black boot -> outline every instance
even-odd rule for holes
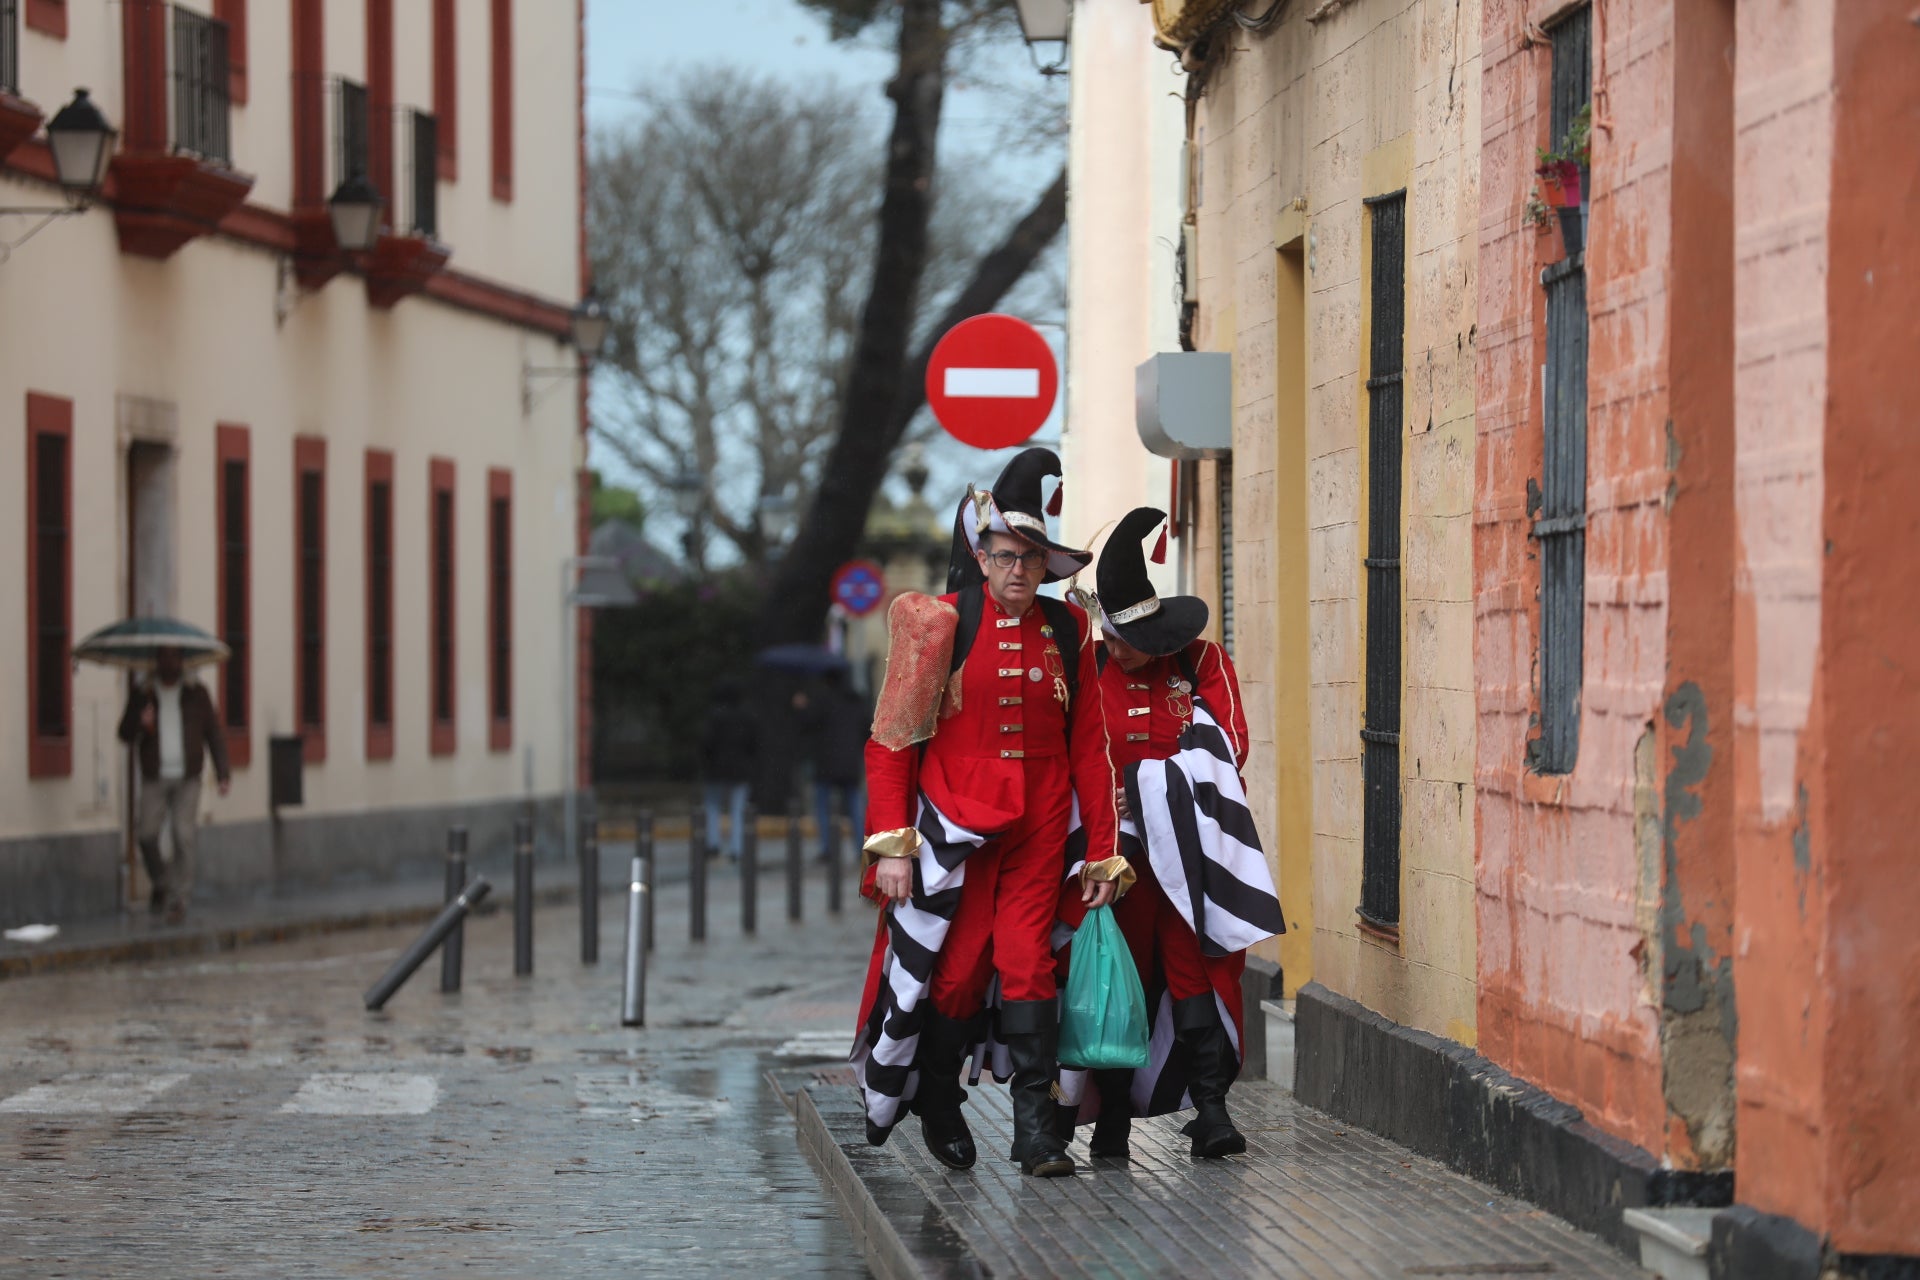
[[[920,1076],[911,1108],[920,1115],[923,1139],[929,1152],[942,1163],[954,1169],[969,1169],[977,1159],[975,1144],[960,1107],[966,1096],[958,1078],[964,1054],[976,1038],[976,1020],[961,1021],[949,1018],[929,1006],[921,1033],[916,1059]]]
[[[1246,1152],[1246,1140],[1233,1124],[1225,1106],[1227,1091],[1238,1071],[1238,1061],[1225,1027],[1221,1023],[1215,998],[1211,994],[1174,1001],[1173,1012],[1177,1040],[1188,1049],[1190,1066],[1189,1093],[1199,1114],[1181,1130],[1192,1139],[1191,1152],[1192,1158],[1211,1158]]]
[[[1048,1177],[1072,1176],[1077,1170],[1054,1126],[1054,1085],[1057,1072],[1058,1017],[1056,1000],[1004,1002],[1001,1011],[1001,1037],[1008,1047],[1013,1072],[1009,1087],[1015,1121],[1013,1155],[1026,1175]]]
[[[1100,1110],[1089,1144],[1090,1157],[1123,1161],[1130,1161],[1131,1080],[1132,1072],[1129,1068],[1095,1071],[1092,1077],[1100,1096]]]

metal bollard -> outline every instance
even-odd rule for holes
[[[749,803],[745,808],[744,828],[740,841],[739,877],[740,881],[741,925],[744,934],[755,934],[757,926],[757,873],[758,867],[757,808]]]
[[[467,828],[457,825],[448,828],[445,876],[445,900],[450,903],[459,897],[467,881]],[[454,993],[460,991],[462,975],[464,926],[457,920],[443,943],[440,990],[444,993]]]
[[[581,960],[583,964],[597,964],[599,956],[600,870],[597,815],[592,798],[587,796],[582,814],[582,828],[580,840],[580,930]]]
[[[649,952],[653,950],[656,936],[654,906],[655,890],[654,871],[657,861],[654,848],[654,820],[651,810],[642,810],[638,814],[636,828],[636,856],[641,858],[645,866],[646,904],[643,935],[644,949]]]
[[[841,819],[834,818],[828,836],[826,872],[828,912],[837,915],[842,912],[842,857],[843,851]]]
[[[706,934],[707,896],[707,851],[704,812],[697,808],[690,814],[689,843],[689,902],[690,908],[689,937],[692,942],[704,941]]]
[[[797,798],[790,803],[787,827],[786,867],[787,887],[787,917],[790,922],[800,922],[803,917],[803,888],[804,862],[801,805]]]
[[[533,912],[534,908],[533,831],[531,819],[516,819],[514,831],[514,971],[517,976],[531,975],[533,971]]]
[[[482,877],[475,877],[442,911],[365,994],[364,1003],[368,1011],[378,1011],[429,956],[460,924],[467,912],[485,898],[490,890],[490,884]]]
[[[645,1018],[646,924],[651,904],[651,867],[647,858],[636,855],[632,860],[629,879],[621,1020],[623,1026],[643,1026]]]

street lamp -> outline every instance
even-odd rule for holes
[[[594,363],[605,344],[611,328],[611,316],[594,289],[590,284],[582,299],[569,314],[569,341],[580,358],[576,366],[523,366],[522,392],[523,412],[530,413],[539,398],[533,390],[534,379],[577,379],[591,372]]]
[[[372,250],[378,239],[383,202],[379,192],[365,175],[355,172],[342,181],[328,200],[328,211],[337,244],[344,252],[364,252]]]
[[[84,213],[105,180],[118,133],[91,100],[87,89],[78,87],[71,102],[58,111],[46,127],[57,182],[69,203],[59,207],[20,207],[0,208],[0,216],[39,217],[39,221],[15,239],[0,242],[0,263],[4,263],[14,249],[21,246],[57,218]]]
[[[1039,43],[1058,44],[1062,46],[1058,62],[1049,65],[1035,64],[1043,75],[1065,74],[1066,43],[1069,37],[1072,4],[1070,0],[1016,0],[1017,14],[1024,38],[1030,48]]]
[[[795,523],[797,503],[790,489],[783,489],[777,492],[765,494],[760,500],[758,506],[763,533],[770,548],[779,546],[785,542]]]

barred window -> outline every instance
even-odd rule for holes
[[[488,663],[490,711],[490,749],[507,750],[512,742],[512,552],[511,473],[497,469],[489,472],[488,527],[488,614],[489,624]]]
[[[431,461],[430,492],[430,647],[430,749],[433,754],[450,754],[456,749],[456,705],[455,524],[454,463],[446,458]]]
[[[390,759],[392,755],[393,707],[393,456],[385,450],[369,450],[367,457],[366,513],[367,669],[366,682],[367,754],[370,759]]]
[[[324,441],[316,439],[296,440],[296,655],[296,712],[308,763],[325,760],[326,568]]]
[[[229,28],[225,22],[176,6],[172,14],[173,149],[226,164],[231,162],[230,125],[232,83],[229,56]]]

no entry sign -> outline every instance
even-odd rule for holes
[[[927,371],[926,398],[939,423],[954,437],[974,447],[991,450],[1015,446],[1029,439],[1049,417],[1057,394],[1058,374],[1053,354],[1044,337],[1027,322],[1003,314],[987,314],[969,318],[950,329],[935,346]]]
[[[870,560],[858,559],[843,564],[836,572],[832,580],[830,593],[833,600],[855,616],[864,616],[877,608],[883,598],[885,587],[883,573],[879,565]]]

